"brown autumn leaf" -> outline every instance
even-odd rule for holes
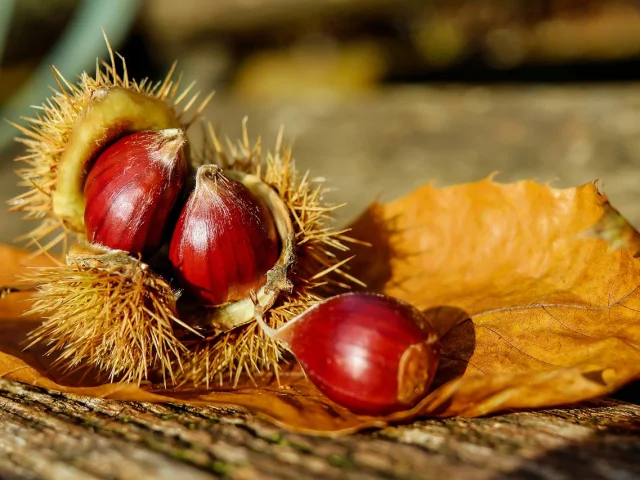
[[[309,432],[337,434],[423,416],[482,415],[507,409],[540,407],[570,403],[609,393],[640,376],[640,260],[635,258],[640,237],[608,203],[593,184],[563,191],[528,181],[505,185],[487,181],[438,189],[427,185],[395,203],[374,205],[354,224],[355,237],[372,242],[373,248],[360,251],[351,269],[374,289],[408,300],[427,312],[442,337],[442,361],[431,393],[414,409],[379,418],[355,415],[325,399],[294,367],[281,376],[281,388],[270,378],[258,379],[259,386],[219,387],[209,391],[163,389],[160,385],[142,388],[125,384],[101,384],[92,371],[66,376],[52,368],[41,350],[22,351],[21,342],[38,319],[16,318],[28,293],[11,294],[0,300],[0,376],[60,391],[125,400],[157,402],[183,402],[241,406],[286,427]],[[3,280],[12,285],[12,277],[20,273],[25,253],[2,246]]]

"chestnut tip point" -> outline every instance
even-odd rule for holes
[[[222,170],[219,166],[212,164],[204,165],[199,167],[196,173],[196,187],[203,182],[216,182],[222,174],[223,176]]]
[[[186,135],[183,129],[179,128],[172,128],[168,129],[164,129],[157,132],[161,138],[161,140],[167,144],[173,145],[177,145],[176,150],[181,147],[186,143]]]
[[[187,141],[187,140],[184,130],[177,128],[172,128],[168,129],[165,129],[154,132],[156,136],[155,142],[152,143],[149,148],[149,152],[156,158],[161,161],[170,165],[174,164],[182,158],[181,151]]]
[[[185,134],[183,129],[179,128],[166,128],[168,129],[163,129],[159,131],[160,134],[168,140],[176,138],[184,139],[185,138]]]

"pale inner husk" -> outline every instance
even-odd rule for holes
[[[113,87],[93,91],[87,107],[77,119],[58,165],[58,172],[56,188],[52,195],[52,203],[53,213],[62,220],[68,228],[75,232],[84,233],[84,212],[85,204],[83,187],[90,162],[97,153],[123,134],[145,130],[158,130],[170,128],[180,128],[181,124],[174,112],[164,101],[150,96],[120,87]]]

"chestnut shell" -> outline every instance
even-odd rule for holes
[[[86,204],[84,218],[87,236],[90,242],[135,254],[152,255],[161,245],[169,217],[178,198],[186,177],[187,167],[182,148],[185,140],[183,132],[177,128],[159,131],[142,131],[125,136],[108,147],[97,159],[88,174],[84,189]]]
[[[256,292],[266,283],[268,271],[277,263],[280,249],[278,234],[273,216],[263,202],[241,183],[226,177],[216,165],[203,165],[196,172],[196,185],[181,213],[173,233],[169,250],[169,258],[181,285],[203,305],[215,306],[248,298],[251,292]]]
[[[368,293],[351,293],[330,298],[311,308],[280,330],[275,336],[288,344],[309,378],[327,397],[357,413],[372,415],[382,415],[412,407],[425,395],[433,379],[438,363],[438,350],[436,333],[420,311],[406,303],[391,297]]]

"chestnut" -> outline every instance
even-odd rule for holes
[[[308,377],[328,398],[356,413],[371,415],[382,415],[411,408],[424,397],[434,377],[439,358],[439,350],[436,332],[421,312],[409,304],[394,298],[378,294],[361,292],[343,294],[329,298],[312,307],[277,330],[266,326],[258,310],[255,317],[268,335],[287,344]]]
[[[186,179],[187,166],[183,150],[185,135],[181,129],[167,129],[158,131],[142,131],[125,136],[114,143],[99,155],[89,172],[84,187],[85,203],[84,221],[87,237],[90,242],[134,254],[152,255],[161,245],[167,221]]]
[[[196,185],[180,215],[170,243],[169,257],[181,285],[205,306],[216,306],[248,298],[251,291],[257,290],[266,283],[268,271],[276,264],[280,250],[278,233],[275,220],[268,207],[243,184],[227,177],[217,165],[202,165],[196,173]]]

